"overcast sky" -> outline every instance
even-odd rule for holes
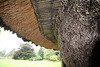
[[[0,51],[4,50],[5,48],[7,52],[11,51],[13,48],[17,49],[21,43],[25,43],[22,39],[17,37],[16,34],[12,34],[12,32],[8,31],[4,31],[3,27],[2,29],[1,27],[0,38]],[[32,44],[35,51],[38,52],[38,51],[40,47],[41,46],[37,46],[37,47],[33,44]]]

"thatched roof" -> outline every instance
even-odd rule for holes
[[[26,39],[31,41],[38,45],[48,48],[58,49],[58,45],[56,45],[50,41],[42,35],[39,29],[38,22],[33,8],[32,4],[30,0],[0,0],[0,17],[2,18],[3,22],[3,24],[5,24],[9,27],[14,31],[18,33],[18,34]]]
[[[59,6],[59,0],[31,0],[35,10],[36,15],[38,22],[40,30],[40,31],[44,36],[55,44],[57,45],[59,43],[57,41],[58,37],[57,33],[57,29],[56,26],[57,28],[56,20],[57,10]]]

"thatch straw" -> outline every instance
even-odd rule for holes
[[[28,40],[29,40],[35,43],[36,44],[47,48],[58,49],[58,45],[53,44],[52,42],[47,39],[42,35],[41,34],[39,30],[39,29],[36,17],[34,11],[34,10],[30,1],[31,0],[0,0],[0,16],[3,20],[4,24],[5,24],[9,27],[14,31],[18,33],[20,35]]]
[[[58,38],[56,27],[56,18],[57,10],[59,6],[59,2],[60,4],[59,0],[31,0],[35,10],[36,16],[38,20],[39,28],[40,26],[40,31],[44,36],[55,44],[57,45],[58,44],[57,40],[58,40],[57,36]]]

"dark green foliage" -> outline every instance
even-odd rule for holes
[[[34,61],[32,60],[37,61],[43,60],[42,57],[38,56],[34,57],[29,58],[29,61]]]
[[[28,59],[30,60],[28,61],[34,61],[32,60],[36,58],[37,57],[32,57]]]
[[[36,61],[41,60],[43,60],[42,57],[38,56],[35,58]]]
[[[34,50],[31,45],[30,45],[26,43],[27,44],[24,44],[20,45],[20,47],[18,51],[17,50],[13,56],[14,59],[24,59],[25,60],[35,56],[35,53],[33,52]]]
[[[52,55],[51,57],[50,55],[50,60],[53,61],[57,61],[58,60],[56,55]]]
[[[54,61],[60,60],[60,51],[51,49],[47,49],[43,48],[42,49],[44,53],[44,59]]]
[[[41,47],[38,53],[38,54],[43,60],[44,56],[43,48]]]
[[[60,61],[60,51],[55,50],[51,49],[48,49],[41,47],[37,55],[35,56],[37,57],[32,57],[28,60],[32,61],[35,60],[36,61],[45,60],[56,61]]]

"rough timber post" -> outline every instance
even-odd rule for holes
[[[100,30],[100,1],[98,0],[93,0],[93,2],[89,2],[92,0],[61,0],[62,2],[60,3],[60,7],[58,12],[57,21],[59,22],[58,27],[58,34],[59,34],[58,36],[59,46],[61,54],[62,63],[62,67],[99,67],[95,65],[97,64],[96,60],[95,55],[98,55],[95,53],[96,49],[97,48],[93,48],[99,45],[98,44],[100,45],[100,41],[99,39],[100,33],[99,29]],[[100,61],[100,58],[98,58],[99,59]],[[100,46],[99,47],[100,49]]]

